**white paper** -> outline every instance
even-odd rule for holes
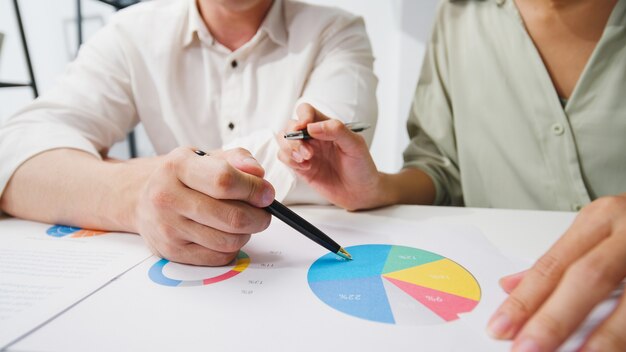
[[[432,222],[412,223],[359,214],[336,212],[307,212],[305,216],[344,247],[368,244],[405,246],[436,253],[461,265],[476,277],[481,289],[480,302],[473,311],[456,320],[438,324],[408,325],[382,323],[356,317],[339,311],[323,302],[311,289],[307,277],[311,264],[328,252],[274,218],[268,231],[256,235],[244,249],[251,260],[247,268],[229,279],[208,285],[184,286],[163,286],[150,279],[149,272],[160,259],[154,258],[145,261],[11,348],[16,350],[67,351],[127,351],[142,350],[165,351],[177,350],[194,351],[252,350],[275,351],[295,350],[302,351],[336,350],[377,351],[385,350],[460,351],[475,350],[506,350],[510,345],[484,339],[461,322],[468,315],[479,316],[485,326],[489,315],[501,302],[504,297],[497,285],[498,278],[512,270],[511,264],[492,247],[474,227]],[[168,263],[161,270],[167,278],[191,283],[223,275],[234,268],[204,268]],[[344,299],[359,299],[346,294]],[[411,317],[400,317],[411,322]],[[355,261],[367,259],[355,257]]]
[[[70,235],[62,237],[54,237],[47,234],[50,225],[11,219],[7,219],[0,221],[0,350],[60,313],[151,255],[138,236],[126,234],[109,234],[94,237],[74,238]]]

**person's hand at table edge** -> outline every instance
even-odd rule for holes
[[[488,325],[488,332],[494,337],[500,339],[514,339],[513,351],[554,351],[572,335],[596,305],[609,296],[612,291],[619,286],[626,276],[626,194],[600,198],[581,210],[571,226],[552,248],[541,257],[530,270],[503,278],[500,284],[510,295],[493,316]],[[590,334],[582,347],[582,351],[626,351],[626,299],[623,294],[614,311]]]

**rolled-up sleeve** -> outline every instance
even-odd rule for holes
[[[373,65],[374,59],[370,42],[366,32],[364,21],[361,17],[346,15],[336,20],[324,33],[321,49],[316,59],[315,67],[311,74],[303,94],[296,104],[296,107],[305,102],[310,104],[329,117],[336,118],[347,122],[356,120],[369,123],[374,127],[362,133],[369,146],[372,141],[378,114],[378,109],[376,97],[376,89],[378,81],[373,71]]]
[[[436,189],[435,205],[464,205],[458,165],[458,159],[454,129],[454,121],[448,84],[447,56],[443,28],[442,16],[438,16],[436,23],[423,65],[407,124],[410,142],[404,153],[404,168],[417,168],[428,174],[433,181]]]
[[[0,130],[0,196],[16,169],[29,158],[46,151],[59,148],[68,148],[81,150],[99,157],[101,153],[123,138],[138,121],[131,91],[129,67],[123,49],[124,43],[115,23],[111,23],[97,34],[81,48],[78,58],[70,65],[60,81],[55,87],[5,121]]]
[[[364,131],[363,135],[369,145],[371,144],[378,114],[376,96],[377,79],[373,71],[373,56],[371,47],[362,18],[347,13],[336,17],[323,32],[318,52],[301,95],[294,105],[294,119],[296,107],[303,103],[308,103],[326,115],[347,122],[356,120],[366,122],[372,125],[371,129]],[[280,149],[272,133],[265,131],[241,138],[225,146],[225,148],[239,146],[250,150],[266,169],[265,178],[276,187],[276,198],[290,204],[324,204],[329,203],[309,187],[305,182],[298,179],[292,170],[276,157]]]

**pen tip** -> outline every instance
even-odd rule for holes
[[[352,260],[353,259],[351,255],[343,248],[340,248],[338,252],[336,254],[348,260]]]

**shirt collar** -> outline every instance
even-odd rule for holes
[[[267,33],[271,40],[280,45],[287,45],[288,34],[283,13],[283,0],[275,0],[258,30]],[[196,36],[201,40],[211,44],[214,44],[214,39],[204,23],[195,0],[188,0],[187,28],[184,31],[183,46],[189,46]]]
[[[271,39],[271,40],[280,45],[287,45],[288,33],[284,17],[283,4],[283,0],[274,0],[273,4],[261,25],[260,30],[265,31]]]

